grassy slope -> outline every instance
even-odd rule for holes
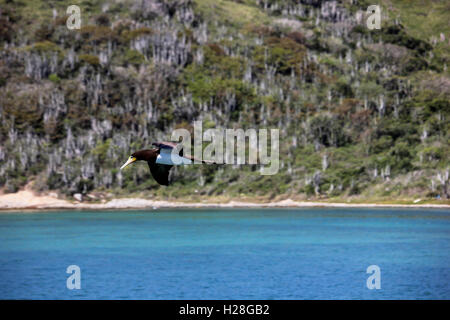
[[[448,20],[448,12],[450,12],[450,2],[446,0],[384,0],[385,4],[388,8],[392,8],[389,13],[392,18],[398,16],[400,17],[400,21],[408,30],[412,35],[426,40],[433,36],[439,36],[440,33],[444,33],[448,38],[450,30],[450,24]]]
[[[430,41],[433,37],[438,40],[434,51],[439,53],[443,57],[450,61],[450,24],[449,19],[450,5],[450,1],[444,0],[385,0],[384,4],[391,19],[398,17],[401,24],[405,26],[406,30],[413,36],[426,41]],[[442,33],[445,37],[445,41],[441,42],[439,37]],[[450,74],[449,69],[446,74]]]
[[[201,13],[208,21],[220,21],[223,23],[228,23],[230,26],[241,27],[247,24],[266,24],[270,22],[270,18],[252,1],[243,1],[239,3],[233,1],[221,0],[194,0],[197,12]]]

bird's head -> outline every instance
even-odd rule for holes
[[[121,166],[121,170],[132,163],[143,160],[144,161],[151,161],[153,153],[152,150],[140,150],[135,152],[130,156],[125,164]]]

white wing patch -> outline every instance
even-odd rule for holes
[[[173,148],[161,148],[160,150],[160,154],[157,156],[156,163],[160,164],[171,165],[177,165],[192,164],[191,160],[172,153]]]

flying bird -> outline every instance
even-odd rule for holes
[[[156,142],[152,144],[155,148],[137,151],[132,154],[124,165],[120,168],[121,170],[132,163],[138,161],[147,161],[153,178],[161,185],[169,186],[169,172],[173,165],[177,165],[192,164],[196,158],[187,155],[183,155],[183,151],[182,149],[177,153],[172,154],[173,149],[177,147],[178,143],[166,142]],[[204,160],[197,160],[203,163],[214,163]]]

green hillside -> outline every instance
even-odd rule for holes
[[[131,195],[164,199],[205,200],[249,199],[260,200],[291,198],[362,202],[409,202],[419,198],[423,201],[449,202],[450,114],[450,7],[449,1],[382,1],[382,26],[379,31],[366,28],[366,10],[370,1],[266,0],[136,0],[72,1],[0,0],[0,187],[3,192],[15,192],[29,183],[38,192],[56,191],[70,199],[76,193],[96,195],[86,199]],[[278,175],[260,176],[258,165],[207,165],[174,168],[170,187],[161,187],[152,178],[145,163],[118,171],[132,152],[149,147],[152,141],[168,140],[176,127],[191,130],[195,120],[202,120],[204,128],[280,128],[280,169]],[[81,30],[69,30],[66,25],[68,5],[78,5],[81,10]]]

